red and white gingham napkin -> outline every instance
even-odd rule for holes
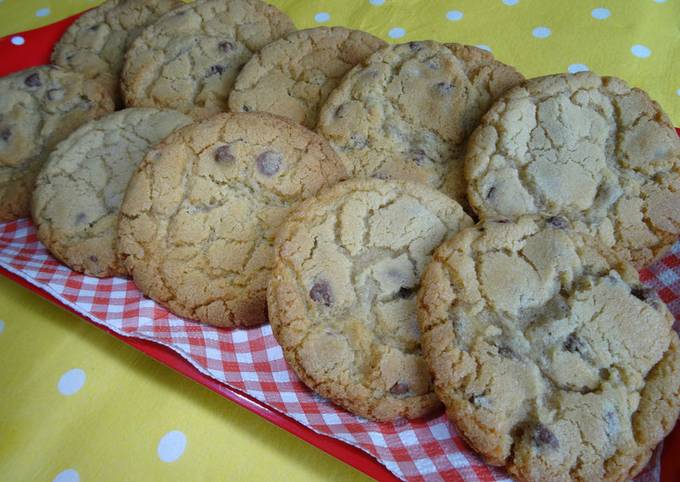
[[[305,387],[288,367],[268,325],[249,329],[219,329],[178,318],[142,295],[131,281],[119,278],[99,279],[75,273],[52,258],[37,238],[32,224],[28,218],[0,225],[0,266],[18,275],[93,321],[121,334],[155,341],[171,348],[205,374],[227,385],[245,392],[274,409],[287,415],[317,432],[342,440],[363,450],[377,459],[399,478],[411,480],[438,480],[487,481],[509,480],[506,472],[488,466],[470,450],[442,414],[419,420],[393,423],[375,423],[350,414],[336,407]],[[676,243],[663,259],[641,273],[642,279],[657,290],[676,318],[680,320],[680,243]],[[644,481],[658,480],[658,451],[646,472]]]

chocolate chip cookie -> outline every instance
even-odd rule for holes
[[[267,297],[273,333],[282,347],[286,359],[306,385],[349,411],[370,419],[386,421],[399,417],[414,418],[425,415],[439,406],[427,368],[421,356],[420,335],[417,324],[415,294],[419,285],[421,272],[428,263],[432,250],[448,236],[473,223],[457,202],[427,186],[416,183],[370,179],[358,179],[341,183],[302,204],[288,219],[278,234],[275,247],[275,262]]]
[[[119,79],[125,52],[141,30],[157,19],[163,14],[184,4],[179,0],[107,0],[106,2],[80,16],[67,30],[53,49],[52,62],[65,68],[83,73],[87,78],[96,80],[103,84],[120,104]]]
[[[673,329],[673,316],[654,292],[641,285],[635,268],[592,237],[574,230],[565,217],[522,216],[515,222],[503,220],[487,221],[463,230],[437,249],[424,275],[418,297],[418,315],[423,336],[423,352],[434,377],[435,389],[460,433],[493,465],[506,465],[509,471],[522,481],[631,480],[646,464],[654,448],[673,427],[680,409],[680,361],[678,336]]]
[[[115,249],[116,229],[121,202],[132,173],[150,148],[179,127],[191,123],[191,118],[179,112],[145,108],[132,108],[120,111],[83,125],[57,146],[38,175],[32,203],[32,214],[39,238],[55,256],[74,270],[98,277],[126,275]]]
[[[344,177],[344,169],[336,154],[323,138],[290,120],[264,113],[220,114],[176,131],[148,154],[132,178],[122,205],[118,231],[118,249],[126,268],[141,291],[178,315],[220,326],[255,325],[266,321],[266,287],[273,261],[273,242],[276,231],[290,210],[303,200]]]
[[[501,97],[485,116],[469,142],[466,163],[470,202],[481,217],[513,217],[529,213],[560,215],[570,219],[576,228],[594,235],[639,268],[649,263],[675,241],[680,233],[680,141],[669,119],[656,102],[652,101],[644,91],[628,87],[623,80],[585,72],[577,74],[560,74],[530,80]]]
[[[54,146],[82,124],[114,109],[114,103],[108,91],[99,83],[87,80],[82,74],[64,70],[51,64],[28,69],[0,78],[0,221],[7,221],[30,215],[29,203],[36,176]]]
[[[229,98],[230,111],[264,111],[289,117],[309,128],[316,127],[320,107],[345,74],[353,67],[380,48],[386,46],[385,42],[365,32],[339,27],[319,27],[292,33],[268,45],[250,59],[240,72]]]
[[[350,172],[355,176],[403,179],[421,182],[444,191],[463,205],[467,205],[465,182],[463,178],[463,145],[483,114],[495,98],[524,79],[516,70],[495,60],[491,54],[475,47],[425,41],[390,46],[378,51],[349,72],[321,109],[317,131],[327,138],[343,158]]]
[[[269,43],[294,30],[294,24],[282,11],[259,0],[198,0],[166,14],[142,32],[127,52],[122,77],[122,90],[127,106],[159,107],[175,109],[199,119],[227,110],[228,97],[238,73],[253,54]]]

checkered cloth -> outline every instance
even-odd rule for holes
[[[151,340],[168,346],[205,374],[229,386],[240,390],[319,433],[342,440],[363,450],[377,459],[399,478],[411,480],[439,480],[488,481],[509,480],[504,471],[488,466],[470,450],[441,413],[424,419],[391,423],[375,423],[352,415],[334,406],[305,387],[287,365],[269,326],[247,329],[218,329],[178,318],[142,295],[131,281],[119,278],[99,279],[75,273],[52,258],[38,239],[30,220],[23,219],[0,225],[0,266],[18,275],[77,311],[83,316],[120,334]],[[680,316],[680,243],[676,243],[668,255],[649,269],[642,271],[643,280],[658,290],[660,297],[667,303],[677,320]],[[644,477],[645,481],[658,481],[658,451]]]

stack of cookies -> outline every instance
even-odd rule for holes
[[[654,448],[673,427],[680,410],[680,358],[672,314],[659,298],[640,283],[636,270],[656,259],[680,234],[680,142],[666,114],[645,93],[619,80],[586,72],[529,79],[477,47],[424,41],[391,46],[367,33],[338,27],[297,31],[285,13],[258,0],[200,0],[186,5],[176,0],[110,0],[77,19],[54,49],[52,64],[0,78],[0,220],[10,220],[31,214],[44,245],[71,269],[93,276],[130,276],[143,293],[180,316],[222,327],[247,327],[269,322],[290,366],[307,386],[353,413],[377,421],[422,417],[444,406],[455,427],[490,464],[503,465],[520,480],[624,480],[641,471]]]

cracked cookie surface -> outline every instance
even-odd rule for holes
[[[434,376],[436,392],[447,408],[447,414],[468,442],[492,464],[505,465],[520,481],[628,480],[645,466],[654,448],[674,426],[680,407],[680,358],[672,314],[654,292],[641,285],[634,267],[593,238],[574,230],[564,217],[522,216],[516,221],[487,221],[462,231],[437,249],[423,277],[418,299],[418,312],[425,358]]]
[[[89,79],[97,80],[107,88],[116,101],[120,105],[119,80],[125,53],[131,43],[143,29],[165,13],[184,4],[179,0],[108,0],[97,7],[83,14],[69,27],[53,49],[51,60],[54,64],[82,73]]]
[[[415,297],[421,274],[434,248],[446,238],[472,222],[457,202],[427,186],[411,182],[361,179],[343,182],[307,201],[291,214],[277,236],[275,248],[275,263],[268,291],[268,306],[273,333],[282,347],[287,361],[309,387],[351,412],[374,420],[391,420],[398,417],[415,418],[429,413],[440,405],[433,391],[430,376],[421,355],[420,336],[415,313]]]
[[[175,111],[141,108],[133,108],[119,111],[83,125],[57,146],[38,175],[32,203],[32,214],[39,238],[55,256],[74,270],[99,277],[127,274],[116,254],[115,243],[118,215],[125,190],[135,169],[150,149],[173,131],[192,122],[190,117]]]
[[[530,80],[500,98],[485,116],[469,142],[466,163],[470,203],[482,218],[513,217],[529,213],[561,215],[570,219],[576,228],[594,235],[639,268],[649,263],[675,241],[680,233],[680,141],[670,121],[657,104],[639,89],[631,89],[621,80],[588,73],[562,74]]]
[[[276,231],[291,209],[301,201],[344,177],[344,169],[336,154],[324,139],[290,120],[264,113],[219,114],[218,116],[177,130],[149,153],[133,176],[123,201],[118,229],[118,247],[126,268],[141,291],[178,315],[220,326],[254,325],[266,322],[266,287],[273,262],[273,244]]]
[[[344,159],[348,169],[354,176],[402,179],[420,182],[444,191],[463,205],[467,206],[465,182],[463,176],[463,143],[495,98],[524,79],[516,70],[495,60],[491,54],[475,47],[426,41],[389,46],[378,51],[349,72],[321,109],[317,131],[327,138]]]
[[[37,174],[52,149],[80,125],[113,110],[114,103],[109,93],[99,83],[85,79],[83,75],[50,65],[28,69],[0,78],[0,223],[30,215],[29,202]]]
[[[126,55],[122,78],[122,90],[127,106],[162,107],[178,110],[199,120],[227,110],[228,97],[237,75],[245,63],[264,46],[295,29],[291,20],[280,10],[259,0],[198,0],[166,14],[144,30],[133,43]]]
[[[365,32],[341,27],[320,27],[294,32],[266,46],[252,57],[240,72],[229,98],[230,111],[262,111],[289,117],[309,128],[316,127],[319,110],[331,91],[336,88],[341,79],[350,69],[380,48],[387,46],[385,42]]]

